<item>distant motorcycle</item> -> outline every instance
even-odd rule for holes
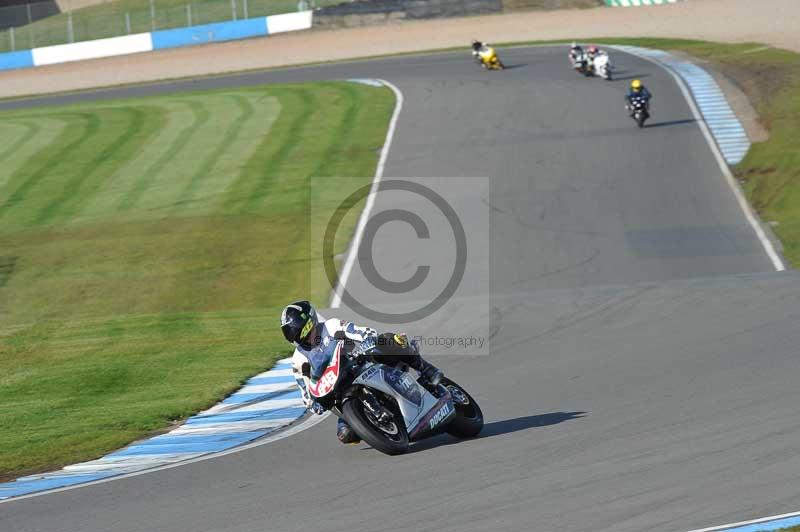
[[[501,70],[505,69],[505,66],[499,58],[494,48],[489,46],[484,46],[477,51],[473,51],[473,55],[477,63],[481,65],[484,69],[491,70]]]
[[[403,364],[394,366],[381,363],[378,354],[350,340],[340,339],[332,343],[322,356],[316,357],[302,367],[303,375],[309,379],[308,391],[315,400],[347,422],[359,437],[375,449],[389,455],[401,454],[407,451],[410,443],[443,432],[459,438],[469,438],[477,435],[483,428],[483,415],[477,403],[462,387],[445,377],[435,386],[422,379],[413,378],[409,367]]]
[[[643,128],[646,120],[650,117],[647,100],[641,96],[631,96],[628,108],[634,121],[636,122],[639,128]]]
[[[594,56],[593,58],[585,54],[574,60],[573,67],[577,72],[587,77],[597,76],[609,81],[612,81],[612,67],[609,56],[603,52]]]
[[[612,81],[612,67],[609,56],[605,53],[597,54],[592,62],[591,72],[605,80]]]

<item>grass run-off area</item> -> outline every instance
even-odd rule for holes
[[[295,0],[153,0],[152,8],[149,0],[115,0],[71,11],[72,35],[73,41],[81,41],[197,25],[259,17],[276,14],[296,12],[300,3]],[[69,24],[70,16],[67,11],[15,28],[13,37],[10,31],[0,32],[0,52],[27,49],[70,42]],[[0,10],[17,10],[15,18],[25,20],[27,13],[27,5],[0,8]],[[340,3],[344,0],[307,0],[307,6],[322,6]],[[34,11],[41,8],[32,2],[31,7]]]
[[[350,83],[277,85],[36,108],[0,113],[0,246],[0,480],[94,458],[145,435],[159,431],[216,402],[290,351],[279,330],[279,310],[291,299],[310,296],[324,304],[331,287],[309,285],[313,270],[321,262],[310,252],[309,204],[314,201],[315,216],[327,216],[351,191],[333,176],[353,176],[352,187],[370,183],[395,102],[391,90]],[[341,252],[359,213],[353,208],[336,240]],[[332,182],[320,196],[318,182]]]
[[[758,114],[761,122],[770,134],[767,141],[754,144],[744,160],[732,169],[739,179],[750,202],[763,220],[770,223],[784,248],[783,253],[794,269],[800,267],[800,54],[752,43],[734,44],[722,44],[699,41],[656,39],[600,39],[600,42],[627,44],[685,52],[696,58],[708,62],[739,86],[748,97]]]

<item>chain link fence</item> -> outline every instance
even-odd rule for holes
[[[0,52],[13,51],[166,29],[192,26],[216,22],[231,21],[306,10],[342,3],[348,0],[108,0],[92,6],[60,13],[52,2],[34,3],[0,8]],[[69,6],[69,2],[62,2],[62,8]]]

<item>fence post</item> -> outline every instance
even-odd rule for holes
[[[67,24],[67,28],[68,42],[73,44],[74,40],[74,34],[72,14],[71,11],[68,13]]]
[[[244,14],[244,19],[248,19],[249,17],[249,11],[248,0],[243,0],[243,7],[244,11],[243,16]]]
[[[125,21],[126,31],[129,36],[131,33],[131,28],[130,13],[126,11],[125,16]]]
[[[34,32],[32,28],[32,19],[31,6],[29,2],[26,5],[27,10],[28,24],[28,29],[30,45],[30,48],[35,48],[35,36]]]
[[[150,0],[150,5],[151,27],[151,31],[156,31],[155,12],[154,0]]]
[[[232,16],[232,20],[235,21],[237,20],[237,11],[236,0],[231,0]]]
[[[192,25],[192,17],[191,4],[187,4],[186,6],[187,18],[187,27],[191,27]]]
[[[15,51],[16,47],[15,44],[15,37],[14,26],[10,27],[10,37],[11,51]]]

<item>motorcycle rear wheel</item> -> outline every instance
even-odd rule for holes
[[[447,378],[443,378],[441,382],[452,394],[456,411],[456,417],[445,427],[445,431],[452,436],[459,438],[470,438],[475,436],[482,430],[484,423],[482,411],[476,401],[459,385],[453,381]],[[455,396],[462,394],[461,398]]]
[[[390,434],[377,427],[364,412],[364,406],[361,400],[355,398],[345,402],[342,408],[342,414],[345,420],[361,439],[368,443],[373,448],[385,454],[392,455],[404,454],[408,449],[409,443],[407,431],[401,416],[393,422],[394,434]]]

